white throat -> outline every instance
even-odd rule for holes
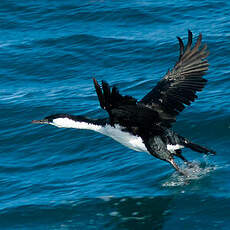
[[[75,121],[69,118],[65,117],[66,118],[57,118],[52,121],[54,122],[49,124],[56,126],[60,128],[68,128],[85,129],[92,130],[100,133],[110,137],[112,138],[123,145],[136,151],[144,152],[148,152],[141,138],[141,137],[133,135],[127,132],[122,131],[122,127],[116,124],[114,127],[108,124],[104,126],[102,126],[81,121]]]

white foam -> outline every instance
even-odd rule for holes
[[[98,198],[106,202],[110,201],[113,197],[114,196],[102,196]]]
[[[190,184],[192,180],[197,180],[205,176],[211,172],[217,169],[217,167],[212,165],[207,165],[205,168],[201,167],[200,161],[199,163],[194,161],[193,163],[192,161],[193,166],[192,167],[188,167],[187,164],[180,168],[186,173],[186,176],[182,175],[175,171],[171,176],[168,181],[165,182],[161,185],[164,187],[171,187],[182,186]],[[185,193],[184,189],[181,193]]]
[[[111,216],[119,216],[119,212],[115,211],[111,212],[108,214]]]

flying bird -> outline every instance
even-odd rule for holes
[[[188,148],[199,153],[210,154],[215,154],[215,151],[195,143],[173,131],[172,126],[176,120],[176,116],[185,109],[186,106],[191,104],[197,97],[196,93],[202,90],[208,81],[203,78],[209,66],[207,59],[208,53],[206,44],[201,47],[202,33],[198,37],[194,46],[192,45],[193,35],[189,29],[187,45],[185,47],[181,38],[177,37],[179,44],[179,58],[174,67],[166,73],[164,77],[160,80],[152,90],[139,101],[133,97],[121,95],[116,87],[111,87],[107,82],[102,81],[101,86],[94,77],[93,81],[101,108],[107,111],[109,118],[99,119],[92,119],[80,116],[65,114],[57,114],[46,117],[41,120],[33,120],[32,123],[43,124],[48,124],[63,128],[90,129],[110,137],[124,145],[136,151],[146,152],[159,159],[170,163],[180,174],[185,174],[176,163],[175,158],[176,156],[189,165],[189,161],[182,155],[182,148]]]

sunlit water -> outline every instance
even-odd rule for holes
[[[229,229],[230,189],[230,156],[229,152],[230,138],[230,27],[229,14],[230,4],[226,1],[52,1],[45,0],[32,1],[0,1],[0,26],[1,30],[0,47],[0,107],[1,136],[0,179],[0,229],[166,229]],[[201,31],[204,43],[208,45],[210,53],[209,59],[210,69],[206,77],[209,81],[203,92],[199,93],[199,99],[179,116],[174,128],[180,134],[217,151],[217,156],[206,156],[186,150],[184,154],[195,166],[191,167],[181,164],[182,169],[187,172],[187,176],[181,176],[168,164],[145,153],[135,152],[122,146],[111,139],[86,130],[59,129],[51,126],[37,126],[30,124],[31,120],[43,118],[48,115],[62,112],[78,115],[86,115],[94,118],[108,116],[100,108],[91,78],[96,77],[99,81],[103,79],[117,86],[122,93],[141,99],[167,71],[174,65],[179,53],[176,35],[186,39],[188,28],[194,33],[195,39]]]

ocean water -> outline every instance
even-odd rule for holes
[[[1,0],[0,5],[0,125],[0,229],[12,230],[17,229],[131,229],[219,229],[230,229],[230,102],[230,22],[229,17],[230,5],[228,1],[211,0],[207,1],[167,1],[134,0],[118,1],[107,0],[61,1],[40,0],[34,1]],[[216,150],[217,156],[206,156],[187,150],[184,155],[196,165],[191,169],[181,166],[189,172],[189,177],[180,176],[169,164],[156,159],[145,153],[135,152],[104,136],[85,130],[59,129],[55,127],[32,125],[31,120],[62,112],[77,115],[84,115],[95,118],[108,116],[100,109],[91,77],[96,77],[99,81],[103,79],[118,87],[122,93],[141,99],[175,63],[178,57],[178,44],[176,35],[186,40],[188,28],[194,33],[195,38],[202,32],[203,42],[207,43],[210,53],[209,60],[210,68],[206,77],[208,83],[204,90],[198,94],[199,99],[183,112],[174,126],[176,131],[194,141]]]

